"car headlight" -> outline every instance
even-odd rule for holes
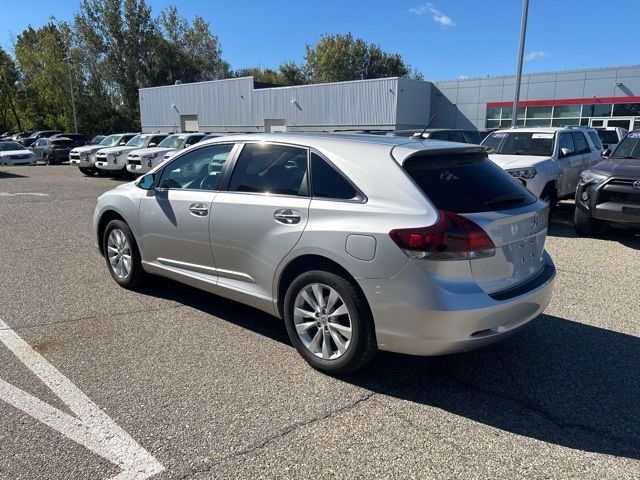
[[[586,184],[599,183],[605,180],[608,176],[598,173],[594,172],[590,170],[584,170],[580,175],[581,182]]]
[[[531,179],[536,176],[537,172],[535,168],[523,168],[519,169],[509,169],[505,171],[514,177],[526,179]]]
[[[143,155],[144,158],[152,159],[157,157],[158,155],[158,153],[151,153]]]
[[[122,150],[117,150],[119,151],[115,151],[115,156],[119,156],[123,153]]]

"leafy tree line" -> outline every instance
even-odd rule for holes
[[[0,131],[49,129],[74,130],[70,96],[73,88],[79,131],[89,134],[136,130],[140,129],[138,94],[139,88],[172,84],[179,80],[184,83],[253,75],[257,81],[275,84],[294,85],[397,76],[421,78],[420,74],[411,70],[400,55],[386,53],[377,45],[368,43],[349,34],[325,35],[314,45],[307,45],[304,64],[299,65],[293,62],[283,63],[277,70],[257,67],[233,70],[223,58],[219,38],[212,32],[210,23],[198,15],[191,21],[181,16],[175,6],[168,7],[155,18],[145,0],[82,0],[79,9],[72,22],[59,22],[52,18],[49,23],[37,29],[30,26],[16,37],[13,56],[0,48]]]

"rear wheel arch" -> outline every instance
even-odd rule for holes
[[[284,319],[284,299],[288,288],[295,279],[301,274],[308,271],[319,270],[325,271],[336,274],[343,277],[351,283],[361,296],[368,309],[371,312],[367,299],[355,278],[343,267],[335,261],[321,255],[313,254],[305,254],[291,260],[282,271],[278,278],[277,289],[277,311],[280,317]]]

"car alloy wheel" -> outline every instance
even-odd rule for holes
[[[131,271],[132,264],[131,253],[131,248],[127,239],[123,231],[115,227],[109,234],[107,241],[107,254],[110,265],[113,272],[119,279],[124,280],[128,277]]]
[[[325,360],[333,360],[339,358],[346,353],[351,343],[352,329],[351,315],[345,302],[335,289],[325,284],[319,283],[312,283],[303,288],[297,295],[294,305],[294,322],[297,333],[304,346],[314,355]]]

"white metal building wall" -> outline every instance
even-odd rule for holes
[[[392,129],[423,125],[429,117],[430,83],[397,78],[379,79],[311,85],[254,89],[252,77],[142,89],[140,95],[141,122],[143,131],[173,130],[180,126],[180,115],[197,115],[200,131],[262,130],[266,120],[277,119],[285,120],[288,130],[317,130],[343,128],[371,128]]]
[[[592,69],[522,75],[521,100],[553,100],[575,98],[610,97],[629,97],[640,96],[640,66],[623,66],[611,68]],[[432,111],[439,113],[431,126],[447,128],[485,128],[487,102],[512,102],[515,94],[515,76],[504,76],[434,82],[431,99]]]

